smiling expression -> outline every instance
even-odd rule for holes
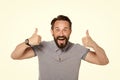
[[[54,26],[52,30],[51,31],[52,34],[54,38],[55,42],[59,48],[64,48],[66,46],[70,36],[71,32],[70,25],[68,21],[62,20],[57,20],[54,24]]]

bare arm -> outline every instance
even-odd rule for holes
[[[83,41],[84,46],[93,48],[94,51],[89,51],[85,59],[85,60],[94,64],[103,65],[105,65],[109,63],[109,61],[105,53],[104,49],[99,46],[95,41],[93,41],[88,32],[87,30],[86,33],[86,37],[84,37],[82,41]]]
[[[85,60],[92,63],[101,65],[105,65],[109,63],[109,61],[106,55],[104,50],[96,44],[93,48],[95,50],[93,51],[88,52],[87,56],[86,56]]]
[[[16,46],[15,50],[12,52],[11,57],[14,59],[19,59],[17,60],[22,59],[30,58],[34,56],[34,53],[31,47],[30,47],[23,42],[23,43],[20,44]]]
[[[33,49],[29,46],[25,44],[25,42],[22,43],[16,46],[15,50],[12,52],[11,57],[11,58],[19,60],[22,59],[32,58],[31,57],[35,56]],[[34,33],[29,39],[29,44],[34,46],[35,45],[39,45],[41,41],[41,37],[38,35],[37,34],[38,30],[36,29]]]

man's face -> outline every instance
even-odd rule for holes
[[[64,48],[66,46],[69,39],[70,33],[71,35],[71,30],[69,24],[69,22],[61,20],[58,20],[54,23],[53,30],[51,30],[53,36],[56,43],[59,48]]]

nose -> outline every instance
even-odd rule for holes
[[[60,31],[60,36],[63,36],[64,34],[64,32],[62,31]]]

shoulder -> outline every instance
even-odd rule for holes
[[[73,44],[75,48],[86,48],[84,46],[78,43],[75,43]]]
[[[88,52],[89,50],[89,49],[82,45],[78,43],[74,43],[73,45],[73,49],[78,52]]]
[[[42,41],[40,44],[35,46],[36,47],[45,47],[51,44],[51,41]]]
[[[36,52],[42,51],[48,49],[48,45],[49,46],[51,42],[49,41],[43,41],[38,45],[32,46],[32,49]]]

